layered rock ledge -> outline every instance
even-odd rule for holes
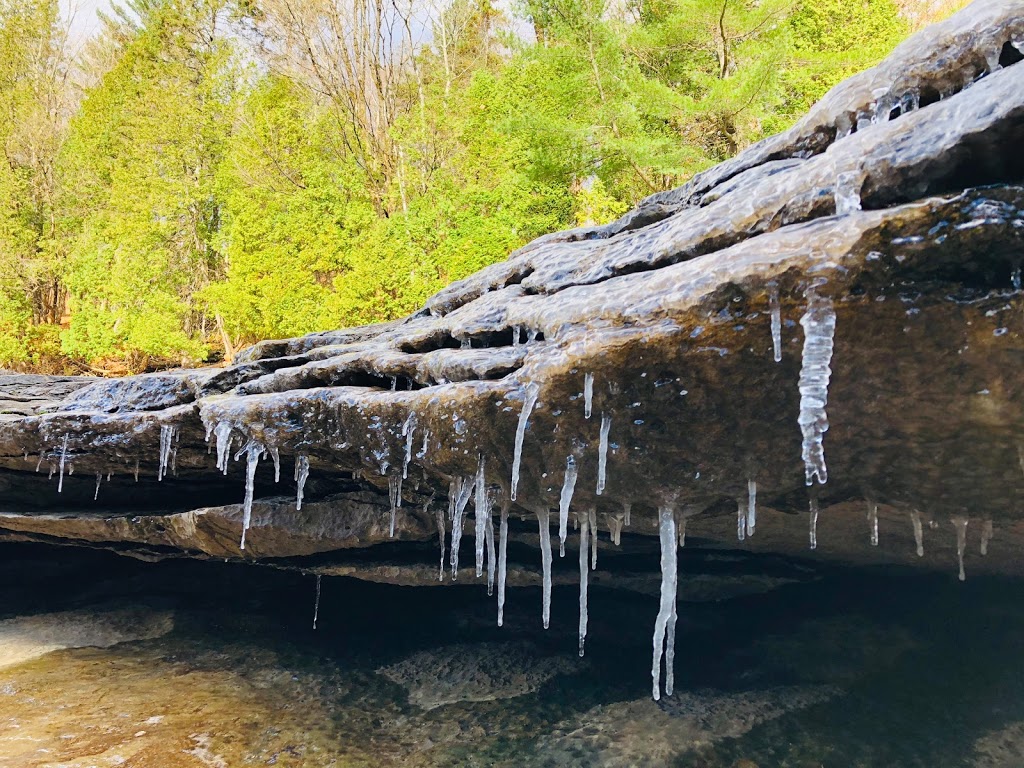
[[[659,577],[658,533],[689,543],[865,563],[914,562],[956,570],[958,550],[970,569],[1019,572],[1018,545],[1024,535],[1024,320],[1021,287],[1024,233],[1024,1],[978,0],[970,8],[908,40],[881,64],[838,85],[791,130],[767,139],[673,191],[652,196],[613,224],[548,235],[431,298],[421,312],[391,323],[257,344],[224,368],[166,372],[117,380],[0,376],[0,538],[106,547],[140,557],[219,557],[410,584],[467,583],[507,555],[507,584],[537,583],[553,536],[577,541],[572,524],[599,531],[604,580]],[[552,579],[577,581],[587,568],[559,564]],[[451,542],[465,527],[467,541],[453,564]]]

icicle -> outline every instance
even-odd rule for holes
[[[685,515],[680,515],[676,522],[678,531],[678,544],[680,548],[685,547],[687,520],[687,516]]]
[[[294,476],[297,485],[296,498],[296,510],[301,511],[304,494],[304,488],[309,474],[310,468],[308,456],[301,454],[296,457]]]
[[[216,437],[217,457],[216,467],[226,475],[228,471],[228,465],[232,441],[232,428],[229,422],[222,421],[217,423],[214,432]]]
[[[1020,264],[1016,264],[1013,269],[1011,275],[1011,282],[1014,289],[1018,291],[1022,289],[1022,273]]]
[[[49,465],[49,469],[48,480],[52,479],[53,476],[56,470],[56,469],[55,465],[51,461]]]
[[[629,527],[631,523],[631,512],[632,502],[623,502],[624,526]]]
[[[416,455],[417,458],[421,459],[425,457],[428,451],[429,439],[430,434],[429,430],[425,429],[424,432],[423,441],[421,449]]]
[[[916,553],[918,557],[923,557],[924,553],[923,542],[923,531],[921,515],[917,510],[912,510],[910,514],[912,523],[916,547]]]
[[[393,475],[388,477],[390,509],[390,516],[389,537],[394,539],[397,515],[397,510],[400,508],[402,500],[402,477],[398,475]]]
[[[959,570],[958,577],[961,582],[965,581],[964,559],[964,555],[966,544],[966,530],[968,523],[968,518],[964,516],[951,517],[951,521],[956,530],[957,553]]]
[[[593,397],[594,373],[586,373],[584,379],[584,414],[586,419],[590,419],[592,414]]]
[[[486,521],[490,514],[490,505],[486,486],[485,465],[485,457],[482,452],[478,458],[478,467],[475,482],[475,531],[476,577],[479,578],[483,572],[486,526]]]
[[[491,499],[488,497],[488,509],[486,517],[486,522],[485,537],[487,552],[487,590],[488,596],[492,596],[493,592],[495,579],[496,559],[495,534],[494,532],[493,519],[491,512]]]
[[[589,523],[591,531],[590,541],[591,545],[591,569],[595,571],[597,567],[598,549],[598,534],[596,508],[592,506],[587,512],[587,519]]]
[[[606,515],[606,519],[609,530],[610,538],[611,542],[616,546],[621,546],[621,533],[623,525],[623,517],[620,515]]]
[[[96,472],[96,482],[94,496],[94,501],[98,500],[98,495],[103,476],[101,472]]]
[[[987,519],[983,521],[981,535],[980,554],[984,556],[987,555],[988,549],[988,545],[993,536],[993,523],[991,519]]]
[[[659,612],[656,619],[653,638],[652,687],[654,700],[659,700],[661,696],[661,676],[662,660],[664,657],[666,673],[665,695],[671,695],[674,685],[674,641],[676,610],[676,597],[678,577],[677,570],[677,534],[675,524],[674,507],[666,505],[659,508],[659,524],[661,555],[661,571],[662,575]]]
[[[45,451],[41,450],[39,456],[36,467],[35,471],[38,473],[44,460],[45,455]]]
[[[781,310],[778,286],[773,282],[769,287],[769,306],[770,312],[771,332],[773,345],[774,362],[780,362],[782,358],[781,317]]]
[[[746,537],[746,525],[747,515],[745,505],[742,500],[737,500],[737,541],[744,541]]]
[[[500,628],[503,624],[503,614],[505,598],[507,567],[508,512],[509,508],[509,502],[503,500],[500,512],[500,519],[498,553],[498,611],[497,624]]]
[[[521,460],[525,431],[529,418],[538,398],[540,387],[536,382],[530,382],[525,388],[523,404],[519,417],[515,437],[514,452],[511,481],[511,500],[516,501],[521,464]]]
[[[137,484],[139,481],[140,465],[140,461],[137,457],[134,468],[134,480]]]
[[[552,558],[549,525],[550,512],[545,508],[537,512],[539,532],[539,541],[541,552],[543,579],[542,584],[543,593],[542,602],[542,622],[545,629],[549,628],[551,593],[551,580]]]
[[[439,582],[443,582],[444,578],[445,560],[445,535],[446,531],[445,526],[444,513],[443,509],[439,506],[435,514],[439,540],[440,554],[440,559],[439,574],[438,578]],[[425,514],[430,503],[429,500],[423,509]]]
[[[823,446],[823,437],[829,427],[826,411],[829,381],[831,373],[830,365],[833,349],[836,316],[830,299],[809,293],[807,311],[800,321],[805,333],[801,370],[799,380],[800,402],[799,423],[803,436],[802,454],[805,465],[806,485],[813,485],[815,480],[823,484],[828,481]]]
[[[313,630],[317,629],[318,614],[321,592],[321,574],[316,576],[314,613],[312,625]]]
[[[748,491],[747,514],[747,519],[746,524],[748,536],[753,536],[755,531],[756,523],[756,501],[757,487],[756,480],[748,479]]]
[[[263,446],[251,440],[244,450],[247,452],[246,483],[243,511],[243,522],[240,549],[245,550],[246,534],[251,522],[251,514],[254,492],[254,478],[259,459],[264,452]]]
[[[161,425],[158,464],[158,481],[161,481],[166,476],[174,437],[177,429],[171,425]]]
[[[602,413],[599,440],[598,475],[596,489],[596,494],[601,495],[606,485],[607,469],[607,456],[609,444],[609,437],[611,422],[611,418],[610,414]]]
[[[866,503],[868,509],[867,514],[871,535],[870,542],[872,546],[878,546],[878,505],[870,500]]]
[[[452,484],[454,493],[452,497],[453,501],[451,508],[452,528],[450,559],[453,581],[457,579],[459,560],[459,552],[463,530],[463,518],[464,512],[472,495],[473,483],[469,478],[459,477]]]
[[[809,514],[809,535],[810,549],[814,550],[817,546],[817,523],[819,512],[819,505],[816,497],[811,497],[809,504],[810,511]]]
[[[567,532],[568,514],[578,474],[575,458],[571,455],[567,457],[564,479],[559,501],[559,546],[560,558],[565,556],[565,543]]]
[[[274,469],[274,483],[280,483],[280,469],[281,465],[279,448],[275,445],[269,445],[267,448],[272,460]]]
[[[406,438],[405,447],[405,452],[402,475],[403,479],[408,477],[408,469],[412,456],[412,451],[415,429],[416,429],[415,418],[415,412],[411,412],[403,424],[402,431],[402,435]]]
[[[518,347],[521,343],[521,327],[517,325],[513,327],[513,347]]]
[[[579,572],[580,576],[579,595],[579,656],[583,658],[588,619],[587,604],[588,580],[587,555],[589,543],[590,524],[587,518],[582,518],[580,528],[579,553]]]
[[[59,460],[59,472],[58,493],[62,492],[65,465],[69,440],[69,433],[66,433],[64,437]]]

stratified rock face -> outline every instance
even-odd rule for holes
[[[538,564],[535,514],[564,538],[569,522],[602,532],[656,534],[670,523],[702,543],[727,542],[738,532],[752,548],[800,551],[816,539],[803,513],[820,508],[820,554],[864,561],[916,560],[916,538],[942,566],[954,565],[960,534],[966,533],[974,563],[980,536],[995,568],[1014,570],[1017,532],[1024,529],[1017,502],[1024,489],[1024,321],[1020,280],[1024,238],[1024,1],[978,0],[968,10],[909,39],[882,64],[835,87],[797,126],[696,177],[680,189],[655,195],[612,225],[549,235],[431,298],[424,310],[402,321],[255,345],[227,368],[154,374],[119,380],[0,378],[0,528],[11,538],[112,546],[137,555],[272,558],[280,565],[399,581],[422,584],[426,568],[451,569],[451,537],[465,531],[480,547],[463,547],[461,566],[493,572],[506,543],[521,584]],[[626,550],[658,555],[647,539],[627,535]],[[868,543],[881,504],[880,545]],[[786,513],[802,512],[797,535]]]

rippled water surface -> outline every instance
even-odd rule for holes
[[[0,766],[377,766],[787,766],[1024,766],[1024,600],[1019,582],[978,576],[961,585],[951,573],[931,574],[899,569],[841,570],[761,557],[685,552],[680,577],[730,584],[719,601],[680,602],[675,695],[657,704],[650,700],[650,634],[658,602],[652,594],[593,588],[586,658],[576,657],[577,592],[573,587],[555,588],[551,630],[541,630],[539,589],[510,590],[504,629],[495,627],[493,602],[481,585],[440,588],[402,588],[324,577],[318,629],[312,630],[314,578],[236,564],[177,561],[146,563],[95,551],[8,544],[0,548]],[[772,572],[772,591],[737,596],[735,576]]]

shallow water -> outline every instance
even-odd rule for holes
[[[576,590],[556,587],[550,631],[540,628],[540,589],[510,589],[502,630],[494,626],[494,604],[482,586],[403,588],[324,577],[317,631],[312,629],[314,578],[237,564],[178,561],[145,563],[100,552],[11,544],[0,546],[0,654],[16,649],[0,672],[0,766],[447,766],[795,766],[1018,766],[1024,764],[1024,660],[1018,650],[1024,629],[1021,583],[987,576],[959,584],[954,576],[893,568],[837,569],[760,556],[682,551],[681,576],[728,583],[740,572],[771,572],[780,577],[773,592],[680,605],[675,694],[658,704],[650,700],[650,636],[657,597],[593,587],[586,658],[576,657]]]

